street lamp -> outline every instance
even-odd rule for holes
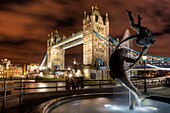
[[[142,56],[142,58],[144,62],[144,93],[147,93],[147,89],[146,78],[146,62],[147,56]]]

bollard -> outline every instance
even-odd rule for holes
[[[22,79],[21,77],[20,84],[20,100],[19,102],[21,105],[22,101]]]
[[[83,80],[84,82],[84,77],[81,77],[81,89],[85,88],[84,87]]]
[[[4,95],[3,106],[3,110],[5,110],[6,104],[6,78],[4,81]]]
[[[100,79],[100,83],[99,88],[101,88],[101,83],[102,81]]]
[[[24,87],[23,94],[24,96],[25,93],[25,85],[26,87],[25,82],[24,80],[23,85],[23,89]]]
[[[58,82],[56,82],[56,91],[58,91]]]
[[[68,78],[67,77],[65,82],[66,86],[66,90],[70,90],[70,79]]]

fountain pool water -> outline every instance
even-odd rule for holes
[[[113,93],[112,96],[108,95],[96,96],[85,97],[86,95],[75,97],[77,96],[67,98],[66,100],[64,99],[63,99],[59,101],[58,100],[49,105],[45,112],[46,113],[169,113],[170,109],[170,104],[154,100],[148,99],[147,98],[142,101],[140,105],[141,106],[136,106],[135,109],[131,110],[129,110],[129,106],[128,97],[126,96],[113,96]]]

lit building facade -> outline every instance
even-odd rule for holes
[[[16,76],[20,76],[24,74],[23,67],[18,65],[12,65],[10,60],[9,60],[5,58],[6,59],[2,59],[1,61],[0,70],[0,78],[6,78]]]

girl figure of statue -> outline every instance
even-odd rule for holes
[[[130,11],[126,10],[129,20],[131,28],[135,30],[134,31],[138,32],[137,33],[136,35],[133,35],[127,38],[122,41],[117,45],[116,49],[123,43],[130,40],[134,40],[134,39],[136,40],[136,44],[141,47],[143,47],[143,48],[139,56],[136,60],[136,62],[129,67],[129,69],[136,65],[138,62],[147,51],[150,46],[154,44],[155,40],[153,39],[152,32],[146,27],[141,26],[141,22],[142,18],[138,15],[138,21],[137,25],[135,22],[134,24],[134,20]]]

